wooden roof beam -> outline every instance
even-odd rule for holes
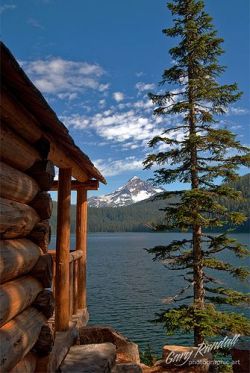
[[[106,180],[84,152],[78,147],[77,147],[64,124],[59,120],[55,113],[45,100],[41,93],[34,85],[24,72],[6,46],[0,41],[1,61],[1,86],[4,86],[10,94],[14,94],[18,105],[14,106],[20,106],[20,104],[31,113],[36,122],[39,124],[32,128],[30,133],[28,133],[26,126],[30,126],[30,122],[23,121],[25,115],[22,115],[22,120],[19,118],[18,129],[16,129],[18,118],[15,118],[14,126],[17,132],[24,126],[21,136],[27,140],[25,137],[27,134],[32,142],[41,138],[38,134],[39,129],[43,136],[49,141],[51,146],[48,158],[60,168],[71,168],[73,177],[82,182],[90,178],[97,179],[106,185]],[[6,101],[3,106],[6,107]],[[11,115],[10,112],[6,114]]]
[[[85,189],[86,190],[98,190],[99,186],[99,181],[95,180],[88,180],[84,182],[80,182],[76,180],[71,180],[71,190]],[[51,190],[52,191],[57,191],[59,183],[56,179],[53,183]]]

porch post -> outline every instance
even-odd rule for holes
[[[77,191],[77,200],[76,223],[76,250],[81,250],[83,254],[79,261],[78,276],[78,308],[82,310],[82,309],[86,309],[87,305],[86,298],[86,260],[87,238],[87,190],[81,186]]]
[[[69,301],[70,303],[69,294],[69,266],[70,244],[70,208],[71,186],[71,168],[59,169],[58,205],[57,206],[57,229],[56,252],[56,292],[55,297],[56,301],[55,316],[55,323],[56,331],[66,331],[69,327]]]

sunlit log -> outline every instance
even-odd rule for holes
[[[43,288],[41,282],[33,277],[29,276],[23,276],[12,281],[4,283],[0,287],[0,305],[1,303],[0,312],[0,326],[5,324],[26,308],[31,305],[36,298],[39,293]]]
[[[0,282],[3,283],[25,274],[29,272],[34,266],[37,262],[39,258],[42,253],[39,247],[31,241],[27,239],[17,239],[13,240],[1,240],[0,243]]]
[[[38,185],[34,179],[22,172],[17,170],[14,168],[8,165],[3,162],[0,162],[0,196],[4,198],[27,204],[34,199],[37,194],[39,190]]]

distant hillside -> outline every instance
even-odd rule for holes
[[[160,209],[166,206],[166,201],[159,200],[153,201],[149,199],[128,206],[111,208],[113,207],[104,207],[100,208],[90,207],[88,209],[88,226],[89,232],[125,232],[150,231],[150,225],[153,223],[159,223],[162,221],[164,214]],[[247,174],[239,179],[237,182],[231,184],[238,190],[240,190],[246,200],[243,202],[237,203],[234,201],[223,201],[226,207],[230,208],[231,210],[244,212],[250,218],[250,192],[249,188],[250,182],[250,174]],[[75,223],[76,207],[72,204],[71,215],[71,230],[73,234],[75,230]],[[54,202],[54,207],[51,222],[53,233],[55,233],[56,223],[56,202]],[[238,232],[249,232],[250,220],[249,218],[247,222],[237,229]],[[173,203],[173,199],[168,201]]]

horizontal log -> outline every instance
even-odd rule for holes
[[[24,237],[28,235],[31,231],[35,225],[40,219],[38,215],[33,208],[25,204],[22,204],[15,201],[12,201],[8,199],[0,198],[0,237],[3,239],[15,238],[20,237]]]
[[[19,361],[15,367],[8,372],[10,373],[34,373],[36,369],[37,357],[35,353],[29,352],[23,359]]]
[[[35,198],[31,201],[30,206],[35,210],[42,220],[48,219],[51,217],[53,206],[52,199],[49,193],[47,192],[41,191],[43,192],[38,193]]]
[[[46,356],[51,352],[54,344],[54,334],[51,328],[48,324],[44,324],[41,329],[38,339],[36,343],[32,349],[32,351],[36,353],[37,355],[41,357]]]
[[[76,251],[71,251],[70,254],[69,259],[69,263],[70,263],[79,259],[83,256],[83,251],[81,250],[74,250]],[[55,262],[56,259],[56,250],[50,250],[49,252]]]
[[[28,237],[39,246],[44,253],[46,253],[48,250],[48,246],[50,242],[51,238],[51,228],[48,220],[44,220],[39,222],[38,222],[30,233]]]
[[[55,305],[55,301],[54,296],[51,290],[44,289],[38,294],[32,306],[36,308],[38,311],[42,312],[47,319],[48,319],[53,316]]]
[[[48,133],[48,131],[43,131],[35,117],[21,104],[20,100],[18,100],[5,89],[2,96],[2,118],[11,126],[13,130],[27,141],[27,143],[32,144],[37,148],[37,144],[41,138],[45,138],[50,144],[50,151],[47,158],[53,162],[58,167],[67,167],[72,168],[72,174],[76,179],[84,182],[89,178],[83,167],[78,165],[69,155],[65,148],[60,146],[60,140],[57,142],[55,137]]]
[[[98,190],[99,186],[99,182],[96,180],[88,180],[84,182],[80,182],[76,180],[72,180],[71,183],[71,190],[85,189],[88,190]],[[58,180],[55,180],[52,185],[51,190],[56,191],[58,190],[58,186],[59,184]]]
[[[20,314],[6,324],[0,328],[0,371],[7,372],[16,366],[16,365],[32,348],[35,344],[37,340],[41,330],[42,326],[46,320],[43,314],[37,311],[34,307],[29,307]]]
[[[82,257],[83,256],[83,252],[80,250],[75,250],[77,251],[70,252],[70,263],[76,261]]]
[[[38,161],[35,163],[33,165],[29,170],[27,170],[28,174],[34,178],[40,186],[41,190],[46,191],[50,190],[54,180],[55,174],[55,168],[53,163],[49,160],[41,160],[43,161]]]
[[[52,284],[53,272],[53,260],[50,254],[46,253],[48,254],[41,255],[38,260],[37,262],[30,272],[30,274],[39,280],[43,285],[43,287],[47,288],[51,288]]]
[[[7,90],[2,87],[1,102],[0,104],[1,108],[1,115],[4,121],[16,131],[20,136],[24,136],[27,142],[32,144],[39,140],[42,136],[42,131],[39,127],[39,123],[36,121],[35,117],[16,100],[16,98],[11,95]]]
[[[2,86],[1,97],[1,101],[0,105],[1,109],[1,116],[6,123],[23,138],[24,132],[26,136],[24,136],[27,142],[35,145],[35,147],[43,158],[47,158],[50,149],[50,145],[47,139],[43,137],[42,131],[39,127],[39,124],[32,114],[26,109],[3,87]],[[31,117],[31,120],[27,119]]]
[[[7,199],[14,200],[18,202],[27,204],[34,199],[37,194],[39,190],[39,186],[34,179],[22,172],[17,170],[14,168],[0,161],[0,196]]]
[[[13,131],[5,124],[1,123],[0,141],[1,155],[1,160],[5,162],[11,166],[20,170],[24,171],[32,167],[35,162],[41,159],[41,158],[37,150],[30,145]]]
[[[0,243],[0,282],[3,283],[25,274],[29,272],[34,266],[38,260],[41,254],[41,251],[39,247],[28,239],[17,239],[15,240],[1,240]]]
[[[39,293],[43,288],[41,282],[33,277],[29,276],[23,276],[15,280],[5,283],[0,286],[0,305],[1,303],[0,312],[0,327],[6,323],[33,303]]]

